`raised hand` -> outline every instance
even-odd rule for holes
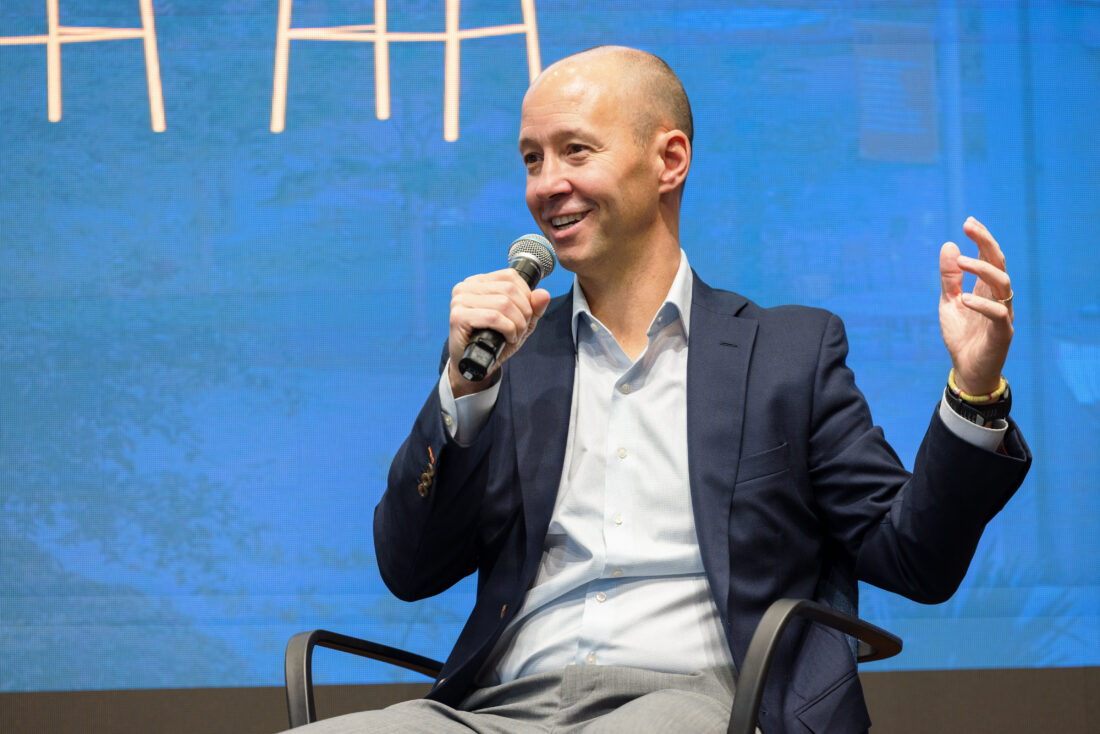
[[[963,392],[976,395],[991,393],[997,389],[1013,335],[1013,314],[1011,281],[1006,271],[1005,258],[997,242],[982,223],[970,216],[964,224],[964,232],[978,247],[978,259],[962,255],[958,246],[952,242],[945,243],[940,252],[941,295],[939,309],[941,332],[955,370],[956,383]],[[962,285],[964,271],[976,275],[978,279],[972,292],[963,292]]]
[[[543,289],[531,290],[516,270],[506,268],[495,272],[471,276],[455,286],[452,292],[448,346],[450,360],[449,377],[452,392],[456,398],[482,390],[494,384],[501,365],[516,352],[533,330],[549,304],[551,294]],[[507,342],[493,372],[483,381],[476,383],[466,380],[459,372],[457,366],[473,332],[485,328],[493,329],[503,335]]]

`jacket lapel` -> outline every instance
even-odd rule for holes
[[[748,370],[758,322],[735,316],[748,301],[737,294],[710,289],[695,275],[693,287],[687,375],[687,417],[689,473],[693,511],[705,570],[722,619],[728,625],[727,613],[730,571],[728,541],[730,507],[740,454]]]
[[[553,301],[529,339],[509,364],[512,423],[515,431],[516,461],[523,500],[526,534],[525,570],[532,570],[541,557],[542,546],[552,513],[560,481],[569,427],[576,358],[571,328],[572,296],[571,291]]]

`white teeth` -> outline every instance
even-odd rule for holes
[[[551,221],[552,225],[556,227],[562,227],[580,220],[584,218],[585,214],[583,213],[578,213],[576,214],[571,214],[552,218]]]

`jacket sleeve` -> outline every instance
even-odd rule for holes
[[[851,552],[858,578],[924,603],[938,603],[949,599],[963,579],[986,524],[1016,491],[1030,466],[1031,454],[1016,425],[1012,421],[1000,453],[973,446],[952,433],[938,416],[938,401],[910,475],[887,443],[880,428],[873,426],[866,402],[855,385],[851,370],[846,365],[847,343],[841,319],[831,316],[823,333],[814,388],[810,433],[809,465],[815,496],[834,537]]]
[[[386,491],[375,509],[374,536],[378,565],[384,582],[398,598],[408,601],[424,598],[441,592],[478,569],[478,521],[493,430],[492,417],[473,444],[464,447],[451,439],[443,422],[438,389],[433,389],[416,419],[412,429],[391,464]]]

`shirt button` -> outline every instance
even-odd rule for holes
[[[586,655],[585,660],[587,664],[592,665],[596,664],[596,657],[595,653],[591,652]]]
[[[590,322],[590,327],[593,332],[597,332],[599,328],[597,324],[594,322]]]
[[[623,573],[622,569],[617,568],[612,571],[611,576],[615,578],[621,577]]]
[[[443,413],[443,421],[447,427],[452,427],[454,422],[452,416],[446,413]]]
[[[607,597],[606,593],[602,592],[596,592],[595,598],[597,602],[602,603],[606,601]]]
[[[612,518],[615,525],[620,525],[624,522],[621,514],[616,513]]]
[[[624,459],[627,457],[628,453],[626,449],[621,446],[617,451],[617,455],[620,459]]]
[[[620,391],[624,394],[629,394],[631,391],[631,384],[625,381],[620,387]]]

